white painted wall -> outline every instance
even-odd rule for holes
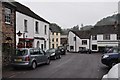
[[[49,24],[36,19],[26,15],[19,12],[16,12],[16,32],[17,34],[19,30],[21,33],[25,33],[26,34],[24,35],[28,37],[25,38],[28,38],[41,37],[45,38],[46,42],[46,49],[49,49]],[[28,29],[27,27],[28,30],[28,33],[26,33],[24,31],[24,19],[26,19],[28,23],[27,24]],[[40,34],[35,34],[35,24],[36,20],[38,23],[39,28],[38,26],[39,31],[38,29],[39,33]],[[18,38],[23,38],[23,35],[19,37],[17,35],[16,38],[16,46],[18,43]],[[34,40],[33,45],[34,45],[33,48],[34,46],[35,48],[37,43],[35,42],[39,41],[37,40]],[[42,43],[43,45],[44,43],[44,41],[43,40],[40,40],[39,39],[40,43],[40,48]],[[45,36],[45,24],[47,27],[46,29],[47,33]]]
[[[25,33],[25,37],[28,36],[26,37],[33,38],[34,36],[34,19],[24,14],[17,12],[16,13],[16,33],[18,33],[19,30],[21,33]],[[24,19],[26,19],[28,23],[27,27],[29,28],[27,28],[28,32],[29,33],[24,32]],[[16,36],[16,46],[18,43],[18,38],[24,38],[23,37],[23,35],[22,35],[19,37],[17,34]]]
[[[97,40],[92,40],[92,35],[91,38],[91,50],[94,51],[98,51],[98,47],[100,46],[104,47],[109,46],[114,46],[112,47],[117,46],[118,46],[117,34],[110,34],[110,40],[103,40],[103,34],[98,34],[97,36]],[[95,45],[93,44],[97,45],[97,50],[92,50],[92,45]]]
[[[68,45],[69,45],[67,49],[70,51],[71,51],[78,52],[79,51],[79,47],[85,47],[89,49],[89,39],[81,39],[77,36],[72,32],[70,31],[68,35]],[[82,40],[87,40],[87,45],[82,45]],[[75,50],[75,44],[74,37],[76,36],[76,51]],[[74,46],[74,50],[70,50],[70,46]]]

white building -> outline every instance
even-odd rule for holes
[[[15,4],[17,8],[16,15],[16,35],[17,33],[16,38],[16,46],[21,47],[39,47],[43,49],[44,50],[48,49],[49,47],[49,22],[39,16],[32,11],[27,7],[17,2],[13,2],[14,6]]]
[[[71,52],[78,52],[80,48],[86,47],[84,48],[88,49],[90,48],[90,31],[74,31],[70,30],[68,34],[68,46],[67,50]]]
[[[95,26],[91,31],[91,44],[90,49],[93,51],[103,51],[105,47],[113,47],[118,46],[117,33],[117,28],[113,25],[107,25],[105,26]]]

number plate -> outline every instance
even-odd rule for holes
[[[22,59],[14,59],[14,61],[22,61]]]

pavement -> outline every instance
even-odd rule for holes
[[[101,63],[101,55],[103,55],[99,53],[89,54],[72,53],[68,53],[65,55],[63,55],[61,59],[56,60],[52,60],[50,65],[42,65],[38,66],[35,70],[25,69],[23,69],[15,70],[11,68],[7,70],[3,70],[3,75],[1,75],[5,78],[92,78],[101,79],[103,75],[107,73],[109,69],[109,68]]]

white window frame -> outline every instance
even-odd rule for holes
[[[11,9],[7,8],[5,8],[5,23],[7,24],[11,24],[11,11],[12,13]]]

